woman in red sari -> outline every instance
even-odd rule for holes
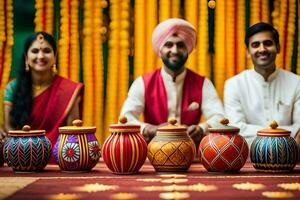
[[[38,32],[29,36],[25,42],[22,63],[19,73],[16,79],[8,83],[4,96],[4,127],[6,131],[2,133],[2,138],[7,130],[20,129],[26,124],[30,125],[33,129],[46,130],[46,135],[50,140],[53,147],[58,137],[58,126],[70,125],[74,119],[80,118],[79,105],[83,85],[64,78],[60,76],[56,75],[56,64],[57,49],[55,40],[52,36],[44,32]]]

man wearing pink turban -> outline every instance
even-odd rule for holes
[[[196,32],[194,27],[188,22],[182,19],[173,18],[162,22],[154,29],[152,36],[152,42],[154,50],[159,57],[161,57],[163,64],[162,68],[157,69],[152,72],[139,77],[134,81],[128,93],[128,96],[121,110],[121,115],[125,115],[130,123],[141,124],[142,134],[148,143],[155,135],[158,127],[165,125],[169,118],[176,118],[178,123],[188,126],[188,133],[192,138],[197,146],[205,133],[207,133],[208,126],[217,121],[224,116],[223,106],[211,81],[204,77],[199,75],[185,67],[186,60],[196,44]],[[199,124],[201,116],[202,113],[207,121]],[[139,118],[142,113],[144,114],[144,122],[140,122]]]

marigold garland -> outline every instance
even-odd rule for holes
[[[142,75],[145,71],[145,67],[149,68],[145,66],[145,55],[148,48],[145,48],[146,44],[146,42],[145,42],[149,37],[149,33],[147,33],[147,38],[145,38],[146,34],[146,28],[145,13],[149,13],[147,12],[146,11],[146,7],[145,0],[135,0],[135,4],[134,27],[134,41],[135,39],[134,46],[134,78],[136,78],[140,75]],[[152,43],[151,46],[152,48]]]
[[[197,30],[198,28],[198,4],[196,0],[185,1],[185,19],[191,23]],[[186,64],[187,67],[197,72],[199,67],[197,61],[198,52],[198,48],[197,47],[202,44],[200,44],[199,41],[196,47],[189,56],[189,57]],[[203,16],[205,14],[200,11],[199,14]],[[197,31],[198,34],[202,34],[201,33]],[[207,23],[204,25],[207,26]],[[201,22],[200,20],[199,22]]]
[[[35,21],[35,30],[36,32],[41,31],[43,31],[53,34],[53,19],[54,15],[53,6],[53,1],[51,0],[35,0],[35,10],[36,8],[34,23]]]
[[[110,22],[111,33],[109,41],[109,53],[110,55],[108,59],[108,80],[107,89],[105,119],[105,126],[107,129],[110,123],[116,123],[122,105],[126,98],[129,85],[129,66],[128,59],[130,47],[129,44],[130,13],[130,0],[124,0],[121,2],[118,0],[110,1],[110,5],[111,23]]]
[[[237,1],[237,28],[236,26],[237,36],[236,38],[237,42],[237,53],[236,57],[237,61],[237,72],[235,73],[239,73],[242,71],[246,69],[246,50],[244,42],[245,34],[245,25],[246,27],[245,20],[245,1]]]
[[[103,106],[104,102],[103,97],[104,90],[103,79],[103,63],[102,36],[101,34],[103,29],[102,24],[103,17],[102,14],[102,8],[107,6],[107,1],[94,1],[84,0],[84,10],[83,33],[83,76],[85,87],[84,99],[88,99],[88,101],[84,101],[83,119],[86,124],[93,125],[97,127],[96,136],[102,144],[105,138],[103,126]]]
[[[261,3],[261,14],[260,12],[261,17],[260,20],[264,22],[268,23],[271,21],[269,20],[270,18],[269,19],[270,14],[269,7],[269,3],[268,1],[264,1],[262,0]]]
[[[7,84],[9,80],[10,70],[11,70],[12,58],[12,47],[14,42],[13,33],[13,0],[2,0],[0,4],[0,16],[1,14],[0,23],[0,76],[1,80],[0,87],[0,91],[3,95],[3,91]],[[0,115],[1,115],[0,120],[0,124],[3,124],[3,113],[2,103],[0,107],[1,108]],[[0,100],[2,101],[2,95]]]
[[[161,22],[165,20],[166,20],[171,17],[171,2],[168,0],[160,0],[159,3],[159,22]]]
[[[223,91],[223,86],[225,79],[225,66],[224,64],[226,63],[225,58],[225,42],[226,38],[225,29],[225,15],[226,17],[225,10],[225,2],[223,1],[218,1],[215,10],[215,66],[214,77],[216,89],[220,97],[222,97]]]
[[[8,81],[11,67],[12,59],[12,47],[14,42],[13,33],[13,0],[3,0],[6,2],[3,4],[4,12],[4,22],[5,26],[6,24],[5,31],[5,41],[2,42],[1,48],[2,52],[4,51],[4,57],[1,58],[1,68],[2,72],[1,83],[1,91],[5,88]],[[3,52],[2,54],[1,52],[1,57],[3,54]]]
[[[198,67],[198,72],[202,75],[208,77],[210,77],[210,66],[211,68],[209,61],[209,51],[208,53],[209,44],[208,37],[209,39],[208,32],[208,11],[207,0],[200,0],[199,3],[199,14],[198,12],[199,17],[198,32],[197,31],[198,35],[197,41],[198,39],[197,46],[197,56],[198,60],[196,63]]]
[[[172,0],[171,3],[171,16],[174,18],[181,18],[180,7],[180,0]]]
[[[261,12],[262,12],[260,8],[262,7],[260,5],[261,1],[259,0],[250,0],[250,7],[251,5],[250,12],[251,10],[250,19],[250,26],[261,21],[260,16]]]
[[[146,16],[147,26],[145,26],[146,30],[146,36],[145,40],[146,46],[147,47],[149,48],[142,47],[144,50],[145,48],[145,61],[146,59],[145,68],[145,72],[149,72],[158,67],[159,67],[156,62],[157,58],[157,56],[154,51],[152,47],[152,33],[157,24],[158,21],[157,16],[157,1],[147,1],[147,9]],[[139,51],[139,49],[136,50]],[[139,67],[138,65],[137,68]]]
[[[296,16],[296,0],[290,0],[286,3],[288,3],[287,12],[288,17],[287,15],[286,27],[285,32],[286,30],[286,47],[285,52],[286,50],[285,64],[285,69],[288,69],[286,70],[291,71],[292,67],[292,59],[293,49],[293,45],[295,33],[296,26],[295,28]]]
[[[6,39],[5,32],[6,29],[5,24],[5,14],[4,1],[0,1],[0,43],[1,41],[0,45],[1,43],[0,48],[3,48],[2,47],[2,41],[3,43]],[[0,49],[1,51],[2,49]]]
[[[109,49],[108,67],[107,78],[108,82],[107,87],[107,91],[105,109],[105,129],[107,130],[111,123],[115,123],[118,116],[118,111],[117,107],[118,103],[118,98],[117,100],[119,90],[118,89],[118,73],[120,65],[120,44],[119,42],[120,38],[119,34],[121,30],[120,25],[120,18],[119,14],[121,10],[119,0],[111,0],[110,3],[110,13],[111,17],[110,28]]]
[[[225,44],[225,54],[224,56],[226,57],[224,65],[225,63],[226,74],[225,79],[234,75],[235,75],[236,68],[236,64],[235,60],[236,56],[236,50],[235,44],[236,36],[236,30],[235,23],[236,19],[235,12],[236,11],[235,7],[236,1],[225,1],[225,8],[226,12],[225,17],[225,28],[226,34],[225,32],[226,37]]]
[[[70,36],[69,53],[70,51],[69,57],[68,74],[70,79],[75,81],[79,81],[79,75],[80,61],[79,54],[80,56],[79,44],[79,31],[78,33],[79,27],[78,13],[79,5],[79,0],[71,0],[69,7],[70,11],[69,16],[69,38]]]
[[[68,71],[69,59],[69,52],[70,54],[69,47],[70,42],[69,31],[69,1],[67,0],[61,0],[60,5],[61,11],[60,9],[61,21],[60,31],[59,48],[59,71],[61,75],[65,77],[69,77]]]

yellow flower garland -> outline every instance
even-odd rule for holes
[[[120,52],[120,42],[119,44],[121,28],[120,23],[120,17],[119,15],[121,8],[119,0],[110,0],[110,17],[111,15],[110,29],[111,29],[109,41],[109,51],[108,66],[107,79],[108,81],[107,86],[107,90],[105,110],[105,129],[106,131],[111,123],[115,123],[118,117],[119,112],[118,107],[118,93],[120,92],[118,87],[119,85],[118,79],[119,79],[120,56],[122,56]]]
[[[235,14],[235,1],[225,1],[225,8],[226,12],[225,17],[225,38],[226,36],[225,43],[225,52],[226,52],[224,56],[226,57],[225,61],[225,65],[226,75],[223,80],[225,80],[229,77],[235,75],[235,67],[236,69],[235,62],[236,55],[235,48],[235,42],[236,38],[235,31],[236,31],[235,22],[236,17]]]
[[[53,32],[53,16],[54,18],[53,9],[53,1],[40,0],[36,0],[35,3],[35,10],[36,8],[34,23],[35,21],[35,30],[36,32],[40,31],[44,31],[49,33],[52,34]]]
[[[198,39],[197,48],[197,56],[198,60],[196,63],[198,69],[197,71],[202,75],[208,77],[210,77],[210,69],[209,56],[208,47],[209,49],[208,32],[208,11],[207,0],[200,0],[199,3],[199,14],[198,12],[199,17],[198,36],[197,41]]]
[[[65,77],[69,77],[68,71],[69,59],[69,45],[70,41],[69,34],[69,11],[68,0],[61,0],[60,5],[61,11],[60,9],[61,21],[60,31],[59,48],[59,71],[61,75]]]
[[[1,41],[0,49],[2,52],[2,41],[3,43],[6,39],[5,32],[5,14],[4,1],[0,1],[0,43]]]
[[[146,8],[145,0],[135,0],[134,30],[134,41],[135,39],[134,46],[134,78],[138,77],[138,76],[143,74],[146,71],[143,69],[147,68],[145,65],[145,56],[146,52],[145,48],[146,44],[145,40],[149,37],[149,33],[147,34],[147,38],[145,38],[146,32],[145,30],[146,28],[145,18]]]
[[[1,79],[0,90],[1,94],[3,94],[3,91],[7,84],[9,80],[10,70],[11,70],[12,58],[12,47],[14,42],[13,33],[13,0],[3,0],[0,4],[0,15],[1,13],[0,24],[1,28],[0,29],[0,53],[1,51],[0,58],[0,67],[2,70],[2,75]],[[0,107],[1,109],[0,113],[1,115],[0,120],[0,124],[3,124],[3,114],[2,103]],[[2,101],[2,95],[1,97],[0,101],[1,99]],[[4,50],[4,54],[3,56],[3,52]]]
[[[1,91],[5,88],[8,81],[12,62],[12,47],[14,42],[13,35],[13,0],[5,0],[6,2],[6,7],[2,7],[4,8],[4,12],[2,13],[6,13],[6,18],[4,18],[6,25],[6,27],[4,28],[6,31],[6,33],[5,42],[1,44],[1,50],[6,49],[4,50],[5,52],[4,57],[2,57],[2,59],[3,67],[2,65],[3,70],[1,80]]]
[[[226,63],[225,58],[225,6],[225,2],[223,1],[218,1],[215,10],[215,61],[214,76],[216,89],[220,97],[222,97],[223,91],[223,84],[225,80],[225,67],[224,63]]]
[[[157,1],[147,1],[147,9],[146,16],[147,26],[145,26],[146,30],[145,46],[141,48],[145,49],[145,57],[146,61],[145,66],[145,72],[149,72],[158,67],[159,67],[157,62],[156,64],[157,57],[152,47],[152,33],[157,24],[158,21],[157,16]],[[136,68],[140,67],[143,68],[143,66],[137,66]],[[140,49],[137,49],[137,51],[140,51]],[[138,29],[140,28],[135,28]]]
[[[180,0],[172,0],[171,3],[172,4],[171,7],[171,16],[174,18],[181,18],[180,7]]]
[[[250,8],[251,6],[250,11],[251,11],[250,16],[250,25],[252,25],[261,21],[260,18],[259,14],[260,15],[261,14],[260,5],[260,1],[256,0],[251,0],[250,3]]]
[[[79,56],[80,52],[79,47],[79,35],[78,28],[79,30],[78,23],[79,25],[78,14],[79,4],[79,0],[71,0],[71,5],[69,8],[71,11],[70,16],[69,14],[70,30],[69,35],[70,39],[70,43],[69,45],[70,47],[69,52],[70,50],[69,60],[70,66],[69,64],[68,69],[70,76],[69,76],[72,80],[76,81],[79,81],[79,76],[80,60]]]
[[[197,29],[198,29],[198,4],[196,0],[185,1],[185,9],[186,17],[185,15],[186,20],[193,24],[193,26]],[[198,70],[198,66],[199,68],[197,61],[198,52],[198,48],[197,47],[203,43],[200,44],[198,39],[198,43],[196,47],[191,54],[190,54],[186,64],[187,67],[195,71],[196,73]],[[199,14],[203,16],[203,13],[201,13],[202,9]],[[199,21],[200,24],[202,22],[200,21]],[[200,32],[197,34],[201,34]],[[207,27],[207,24],[206,25]]]
[[[293,50],[293,45],[295,33],[296,26],[295,28],[296,10],[296,0],[290,0],[286,3],[290,4],[287,12],[288,18],[287,25],[287,29],[285,30],[287,34],[286,37],[286,50],[285,65],[285,69],[289,71],[291,71],[291,67]]]
[[[237,50],[236,54],[237,64],[237,73],[239,73],[244,70],[246,69],[246,50],[244,42],[245,32],[245,1],[237,1],[237,28],[236,26],[237,36],[236,38],[237,42]]]
[[[84,10],[83,33],[83,72],[83,76],[85,87],[84,99],[88,99],[88,101],[84,101],[83,119],[86,124],[93,125],[97,126],[96,136],[102,144],[104,140],[103,117],[103,94],[104,90],[103,85],[103,61],[102,38],[101,34],[103,17],[102,14],[102,8],[108,5],[107,4],[106,1],[94,1],[84,0]]]
[[[159,3],[159,22],[161,22],[171,17],[171,2],[168,0],[160,0]]]

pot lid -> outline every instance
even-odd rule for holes
[[[228,132],[235,133],[240,131],[240,129],[236,127],[227,125],[229,124],[229,120],[226,118],[222,118],[218,123],[214,123],[211,128],[208,128],[209,132],[220,132],[220,133],[224,132]]]
[[[118,124],[111,124],[109,127],[109,131],[112,132],[140,132],[140,125],[136,124],[128,124],[127,117],[125,116],[120,116],[118,122]]]
[[[282,128],[278,128],[278,125],[276,121],[274,119],[272,122],[271,120],[269,127],[271,128],[266,128],[258,131],[257,135],[260,136],[290,136],[290,134],[291,132],[287,130]]]
[[[45,134],[45,130],[31,130],[31,127],[28,125],[24,125],[22,129],[23,130],[10,130],[8,133],[8,135],[13,136],[17,136],[23,134],[25,134],[29,136],[32,135],[43,135]]]
[[[80,132],[89,133],[94,133],[96,131],[96,127],[94,126],[83,126],[83,121],[79,119],[75,119],[77,120],[73,120],[72,123],[73,126],[67,126],[59,127],[59,132],[62,133]]]
[[[171,118],[168,120],[168,124],[164,126],[158,128],[158,131],[163,132],[186,132],[187,128],[188,127],[184,125],[180,125],[176,124],[177,122],[176,118]]]

